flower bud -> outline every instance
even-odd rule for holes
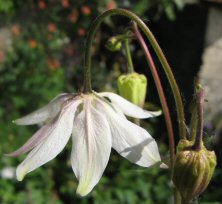
[[[147,80],[145,75],[139,74],[134,72],[134,73],[123,75],[121,75],[118,79],[118,88],[120,95],[128,100],[133,103],[141,107],[143,107],[145,100],[147,84]]]
[[[111,37],[111,39],[110,37],[106,43],[106,48],[110,51],[115,52],[120,50],[122,46],[122,44],[121,40],[120,40],[116,37]]]
[[[176,156],[176,160],[174,166],[173,182],[180,193],[182,198],[182,203],[187,204],[195,198],[199,196],[207,187],[213,175],[216,164],[216,156],[214,151],[208,151],[202,143],[202,148],[198,151],[192,149],[193,145],[193,142],[186,140],[181,140],[178,145],[178,151]]]

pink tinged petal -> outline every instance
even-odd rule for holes
[[[61,111],[57,119],[54,124],[54,128],[53,129],[47,137],[31,151],[23,162],[17,167],[16,174],[18,180],[21,181],[27,173],[28,173],[43,165],[44,164],[49,161],[56,157],[63,149],[67,143],[72,132],[73,124],[73,122],[76,110],[78,106],[81,102],[80,100],[77,101],[71,102],[64,107]]]
[[[87,195],[94,187],[99,181],[107,165],[109,158],[111,150],[111,134],[110,130],[109,125],[105,117],[92,106],[88,98],[84,103],[84,109],[76,118],[74,122],[73,133],[73,144],[71,156],[71,161],[73,170],[76,176],[79,181],[79,184],[77,189],[77,193],[82,196]]]
[[[136,118],[140,118],[140,119],[153,117],[158,116],[161,114],[161,111],[147,111],[132,103],[120,96],[116,94],[109,92],[103,92],[98,94],[101,96],[106,97],[110,99],[112,105],[113,104],[119,107],[123,112],[125,115]]]
[[[108,121],[110,125],[112,136],[112,146],[119,154],[135,164],[145,167],[149,167],[161,161],[157,145],[155,141],[148,132],[144,129],[127,120],[127,119],[120,116],[107,105],[103,102],[98,100],[97,107],[100,111],[104,112]]]
[[[12,121],[18,125],[29,125],[41,123],[53,118],[58,114],[61,109],[62,104],[67,100],[74,96],[71,94],[63,93],[57,96],[48,103],[48,104],[41,108],[21,118],[14,121]]]
[[[43,141],[47,138],[55,127],[55,123],[50,122],[50,123],[45,125],[34,134],[24,145],[17,150],[11,153],[5,154],[6,156],[15,157],[20,155],[29,151],[40,144]]]

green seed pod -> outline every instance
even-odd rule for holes
[[[145,75],[139,74],[134,72],[134,73],[123,75],[121,75],[118,79],[118,88],[120,95],[133,103],[141,107],[143,107],[145,100],[147,84],[147,80]]]
[[[181,140],[178,145],[178,151],[176,157],[174,168],[173,182],[180,193],[182,198],[182,204],[189,204],[192,200],[200,195],[207,187],[211,179],[215,169],[216,163],[216,156],[214,151],[209,151],[205,148],[203,144],[201,150],[197,151],[192,149],[193,142],[186,140]]]
[[[110,51],[115,52],[120,50],[122,46],[122,44],[121,40],[116,37],[111,37],[111,39],[110,37],[106,43],[106,48]]]

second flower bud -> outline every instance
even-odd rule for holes
[[[128,100],[133,103],[141,107],[143,107],[145,101],[147,85],[147,79],[145,75],[139,74],[135,72],[133,72],[133,73],[121,75],[118,79],[118,88],[120,95]]]

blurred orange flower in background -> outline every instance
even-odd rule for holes
[[[77,21],[78,17],[78,11],[76,10],[71,10],[73,11],[69,14],[68,19],[71,23],[75,23]]]
[[[21,27],[18,25],[14,25],[11,27],[11,31],[13,35],[18,36],[21,34]]]
[[[39,9],[45,10],[44,9],[46,8],[46,4],[44,0],[39,0],[38,5]]]
[[[56,25],[53,23],[49,23],[47,27],[48,31],[51,32],[55,32],[56,30]]]
[[[61,0],[61,3],[64,8],[69,8],[70,5],[69,0]]]
[[[34,39],[30,39],[28,42],[28,43],[31,49],[32,47],[33,49],[37,47],[37,41]]]
[[[81,8],[81,12],[85,15],[87,16],[91,14],[91,8],[87,6],[82,6]]]
[[[79,28],[78,31],[78,35],[82,37],[86,35],[86,30],[83,28]]]
[[[117,3],[113,0],[112,0],[108,2],[106,6],[107,10],[108,10],[112,9],[117,8]]]
[[[60,64],[59,60],[50,58],[47,60],[47,62],[49,69],[54,70],[58,69],[61,65]]]

